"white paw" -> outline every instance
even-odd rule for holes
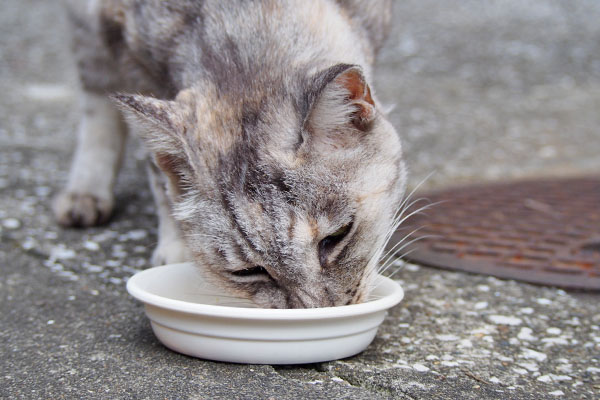
[[[155,266],[185,262],[192,260],[191,254],[182,240],[178,239],[172,240],[159,240],[159,243],[152,256],[152,264]]]
[[[55,198],[53,206],[54,213],[58,223],[64,226],[75,227],[86,227],[103,224],[108,220],[112,212],[114,202],[112,198],[99,198],[98,196],[87,193],[78,193],[67,191],[63,191]]]

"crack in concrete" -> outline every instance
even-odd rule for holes
[[[335,376],[343,380],[352,386],[368,390],[372,392],[380,394],[385,396],[391,399],[398,399],[398,393],[396,393],[390,388],[384,387],[379,385],[375,385],[368,381],[358,379],[350,375],[342,374],[338,372]],[[398,391],[405,396],[407,400],[418,400],[409,394],[401,390]]]
[[[281,371],[299,369],[310,371],[314,371],[314,378],[317,380],[322,380],[324,376],[330,380],[328,381],[339,383],[344,383],[349,386],[358,389],[364,390],[372,394],[385,395],[386,398],[398,398],[390,391],[386,391],[384,388],[372,385],[363,385],[361,381],[349,379],[343,376],[332,372],[332,369],[328,363],[317,363],[315,364],[309,364],[290,366],[283,366],[275,365],[271,366],[274,373],[275,373],[283,378],[306,384],[307,381],[285,374],[281,373]],[[416,400],[409,396],[409,400]]]

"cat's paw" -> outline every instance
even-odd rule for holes
[[[191,254],[181,239],[175,239],[173,240],[159,240],[159,244],[154,251],[152,257],[152,265],[156,266],[168,264],[180,263],[192,260]]]
[[[67,191],[63,191],[54,200],[53,208],[56,220],[61,225],[69,227],[86,227],[98,225],[105,223],[111,215],[113,208],[114,199],[103,199],[91,194],[83,193],[78,193]]]

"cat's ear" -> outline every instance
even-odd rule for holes
[[[310,109],[306,121],[315,131],[330,132],[334,130],[346,130],[349,126],[364,132],[368,131],[376,115],[375,103],[372,97],[370,88],[366,81],[362,70],[359,66],[344,64],[339,64],[317,73],[313,79],[312,89],[309,93],[308,100]]]
[[[136,128],[135,132],[143,141],[152,154],[156,163],[167,175],[175,187],[179,188],[181,184],[181,179],[189,169],[186,155],[186,146],[184,138],[186,130],[183,106],[175,101],[162,100],[151,97],[139,95],[116,94],[111,97],[117,104]]]
[[[147,96],[123,94],[114,94],[112,98],[130,121],[144,128],[136,132],[154,151],[154,147],[162,148],[166,151],[177,149],[169,149],[170,145],[176,145],[183,129],[183,120],[181,117],[180,112],[175,101],[162,100]]]

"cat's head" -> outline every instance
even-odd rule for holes
[[[284,308],[301,308],[344,305],[364,301],[373,283],[381,250],[404,191],[405,173],[398,136],[377,105],[359,67],[340,64],[312,75],[289,78],[278,86],[256,87],[239,92],[223,91],[208,83],[183,91],[172,102],[139,96],[116,95],[116,100],[131,114],[156,163],[170,179],[169,192],[174,212],[197,264],[207,276],[231,292],[247,297],[263,307]]]

